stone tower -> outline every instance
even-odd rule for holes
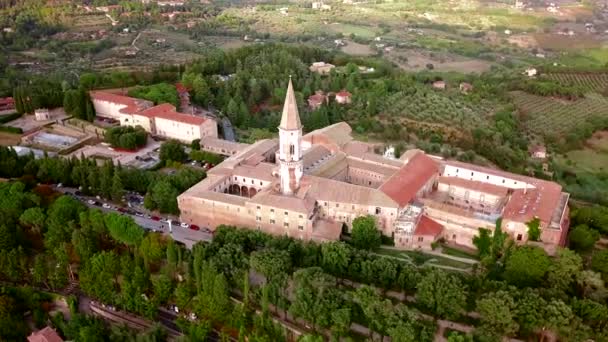
[[[279,154],[280,178],[281,192],[284,194],[292,194],[296,192],[300,185],[300,181],[303,174],[303,165],[301,145],[302,131],[302,126],[300,120],[295,96],[291,79],[290,77],[280,124],[278,128],[279,132],[280,145]]]

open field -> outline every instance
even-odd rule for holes
[[[584,98],[572,101],[539,96],[518,91],[512,93],[514,102],[524,120],[525,127],[531,132],[536,134],[543,135],[549,133],[563,135],[575,129],[579,123],[583,123],[587,120],[602,115],[606,115],[606,108],[608,108],[608,100],[601,95],[592,93],[588,94]]]
[[[433,64],[433,70],[441,72],[448,72],[452,71],[464,73],[481,73],[489,70],[493,66],[491,62],[479,59],[467,58],[451,54],[439,53],[431,53],[418,49],[396,49],[385,55],[386,58],[395,63],[401,68],[408,71],[420,71],[426,69],[428,64]]]
[[[361,44],[355,42],[349,41],[347,41],[347,45],[342,47],[341,48],[342,51],[348,54],[356,56],[368,56],[372,55],[376,53],[376,51],[372,49],[369,45]]]
[[[587,140],[583,149],[571,151],[564,156],[559,158],[560,162],[577,170],[587,171],[593,173],[608,171],[608,131],[601,131],[595,133],[592,137]]]

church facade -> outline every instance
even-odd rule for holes
[[[279,139],[261,140],[251,145],[241,145],[238,151],[210,170],[206,178],[179,196],[178,201],[182,221],[213,229],[222,224],[260,230],[273,234],[307,240],[326,241],[338,240],[344,226],[349,231],[355,217],[373,215],[382,234],[393,237],[396,246],[411,249],[431,247],[431,243],[441,238],[458,245],[470,246],[480,227],[493,230],[497,222],[518,242],[528,241],[527,224],[536,219],[540,220],[541,244],[548,250],[564,244],[568,228],[568,194],[563,192],[559,184],[479,166],[441,159],[418,150],[408,150],[398,159],[385,158],[374,153],[372,145],[353,140],[349,124],[339,123],[303,135],[294,90],[290,79],[279,128]]]

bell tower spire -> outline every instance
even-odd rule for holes
[[[302,128],[291,78],[290,76],[284,105],[280,124],[278,128],[280,141],[279,155],[281,191],[284,194],[292,194],[296,192],[299,187],[303,172],[303,167],[301,146]]]

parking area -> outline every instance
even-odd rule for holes
[[[55,188],[59,191],[73,196],[85,204],[90,207],[96,207],[105,212],[115,212],[132,217],[136,223],[144,229],[164,234],[169,235],[176,241],[180,242],[190,248],[198,241],[210,241],[213,236],[212,232],[206,228],[180,222],[174,218],[160,215],[150,212],[143,208],[143,196],[135,193],[127,193],[124,197],[126,205],[118,206],[110,202],[101,199],[97,197],[87,196],[77,189],[71,188],[67,188],[57,185]]]

